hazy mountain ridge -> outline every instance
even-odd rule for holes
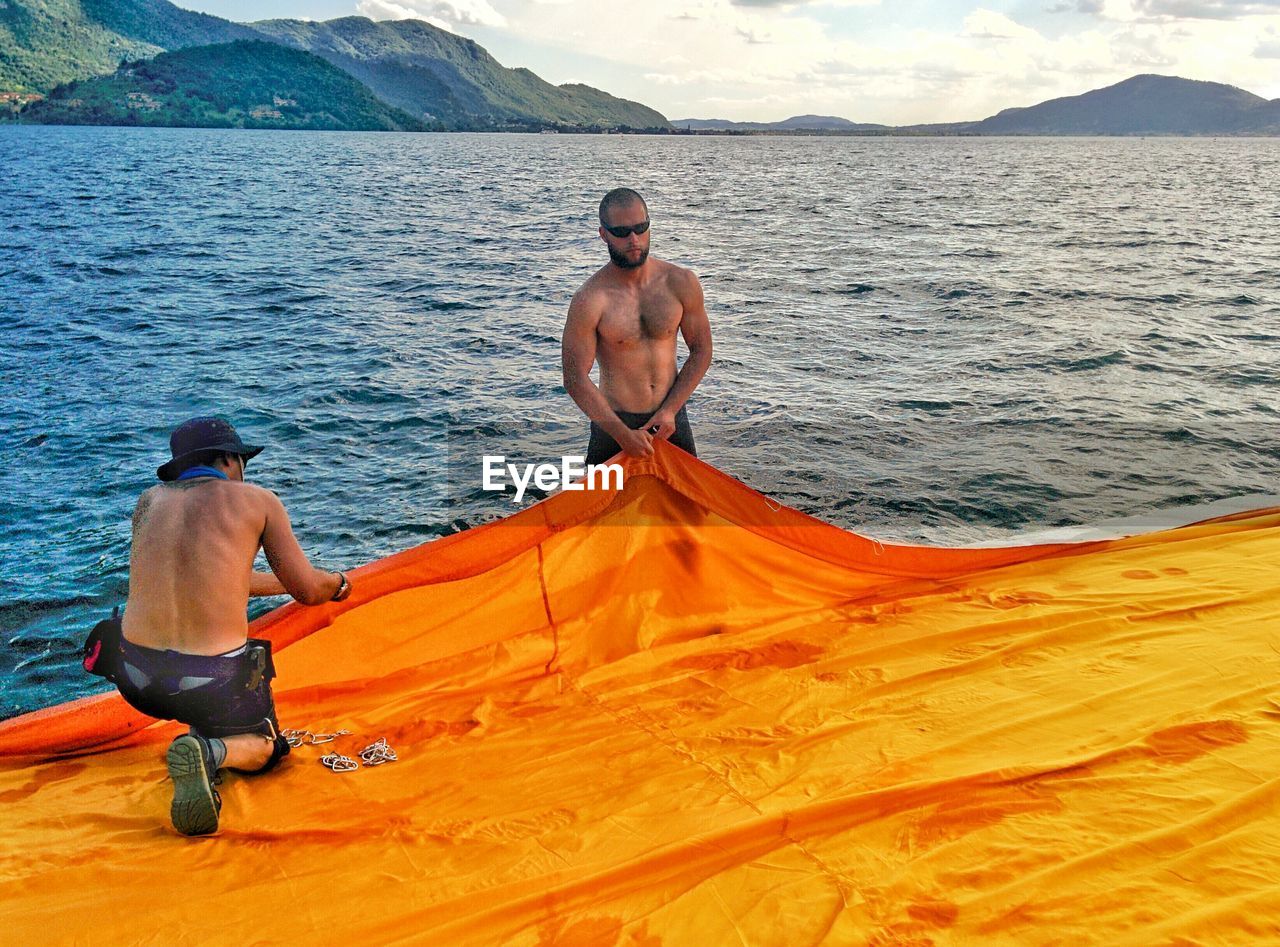
[[[812,122],[813,116],[800,116],[776,123],[747,123],[713,119],[682,119],[672,122],[679,130],[782,133],[799,130],[857,134],[960,135],[1280,135],[1280,99],[1269,100],[1227,84],[1146,74],[1082,94],[1049,100],[1032,106],[1009,108],[980,121],[891,126],[859,125],[850,122],[846,128]]]
[[[752,132],[784,131],[869,131],[886,129],[890,126],[872,123],[857,123],[835,116],[802,115],[775,122],[742,122],[720,119],[699,119],[691,118],[672,120],[671,124],[678,129]]]
[[[970,131],[979,134],[1065,134],[1084,135],[1280,133],[1280,100],[1270,101],[1231,85],[1148,74],[1136,76],[1111,86],[1078,95],[1053,99],[1030,107],[1007,109],[972,125]]]

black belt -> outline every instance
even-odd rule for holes
[[[124,659],[157,682],[164,682],[170,692],[176,691],[176,683],[185,677],[210,679],[209,683],[226,684],[243,682],[248,689],[256,688],[262,680],[274,678],[274,668],[270,653],[270,642],[262,639],[247,639],[245,651],[234,655],[197,655],[167,649],[161,650],[138,645],[122,638],[121,647]]]

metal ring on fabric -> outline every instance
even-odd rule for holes
[[[389,762],[394,762],[398,760],[398,756],[388,744],[384,737],[360,751],[360,759],[368,766],[374,766]]]
[[[356,770],[360,768],[359,762],[353,759],[337,753],[331,753],[321,757],[320,762],[335,773],[347,772]]]

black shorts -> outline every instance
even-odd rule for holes
[[[204,656],[143,647],[122,639],[119,667],[115,679],[121,695],[130,705],[149,716],[180,721],[205,737],[221,737],[258,732],[273,739],[278,737],[278,723],[270,681],[274,674],[268,641],[249,638],[244,649],[218,656]]]
[[[602,464],[619,452],[621,448],[613,438],[594,422],[590,422],[590,435],[586,464]],[[668,440],[673,445],[696,457],[696,448],[686,409],[683,405],[675,416],[675,430]],[[642,413],[615,411],[619,418],[629,429],[636,430],[647,422],[654,412]]]

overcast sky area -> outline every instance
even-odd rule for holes
[[[1227,83],[1269,99],[1280,97],[1280,0],[938,0],[642,0],[184,0],[178,5],[242,22],[268,18],[328,19],[359,14],[376,20],[421,19],[477,41],[506,66],[526,66],[551,83],[582,82],[656,108],[668,117],[772,121],[799,114],[835,115],[857,122],[904,124],[981,119],[1005,108],[1088,91],[1146,72]]]

